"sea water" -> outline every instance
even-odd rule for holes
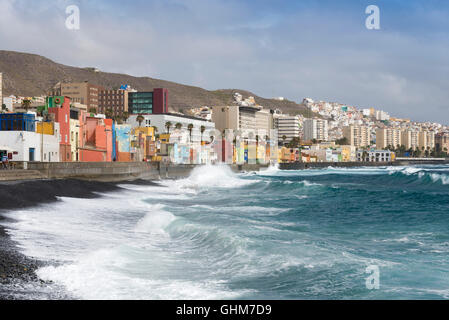
[[[3,222],[22,252],[46,263],[36,272],[41,279],[56,284],[48,290],[61,290],[61,297],[68,296],[79,299],[449,299],[449,165],[411,167],[379,167],[340,169],[334,168],[293,171],[283,171],[273,167],[258,173],[234,174],[227,166],[205,166],[196,168],[187,179],[161,181],[159,186],[122,184],[120,190],[99,195],[97,199],[58,198],[58,202],[7,212],[14,222]],[[378,289],[366,284],[373,266],[379,270],[377,277]]]

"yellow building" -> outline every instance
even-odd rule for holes
[[[50,135],[54,135],[54,122],[37,122],[36,125],[36,132],[40,134],[42,134],[42,127],[43,129],[43,134]]]
[[[155,140],[154,133],[154,128],[152,127],[138,127],[133,129],[134,135],[136,135],[136,136],[140,133],[141,133],[147,137],[151,137],[149,138],[153,141]]]
[[[155,150],[155,144],[154,127],[138,127],[131,130],[134,137],[131,146],[136,149],[136,159],[134,160],[141,161],[147,159],[154,156]]]
[[[159,137],[159,139],[161,143],[165,143],[166,144],[170,142],[170,134],[166,133],[162,134],[160,134]]]
[[[344,146],[340,146],[341,152],[341,161],[344,162],[349,162],[356,161],[356,147],[354,146],[346,145],[342,145]]]

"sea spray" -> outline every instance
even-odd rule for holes
[[[76,298],[93,299],[236,299],[390,299],[394,298],[439,299],[447,296],[447,273],[449,262],[443,258],[449,244],[447,205],[449,201],[448,166],[352,168],[331,168],[297,171],[284,171],[272,168],[253,175],[237,174],[223,166],[201,166],[194,170],[188,179],[162,181],[156,186],[125,184],[110,193],[104,192],[98,199],[87,199],[60,197],[57,202],[28,209],[13,210],[6,214],[15,221],[6,223],[9,232],[26,254],[43,260],[47,265],[37,271],[43,280],[51,280]],[[380,289],[374,292],[365,289],[365,270],[368,265],[378,265],[382,279]]]

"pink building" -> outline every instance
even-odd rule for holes
[[[71,155],[70,132],[70,97],[49,97],[47,102],[49,107],[47,112],[50,114],[54,114],[55,122],[59,123],[60,127],[60,162],[67,162],[71,161]]]
[[[103,119],[89,116],[89,114],[82,111],[79,120],[79,133],[80,141],[79,160],[83,162],[108,162],[112,161],[113,138],[112,129],[112,119]]]

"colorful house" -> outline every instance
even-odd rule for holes
[[[79,157],[79,161],[86,162],[97,162],[112,161],[113,141],[113,123],[112,119],[105,119],[91,116],[85,112],[81,112],[79,121],[80,130],[79,134],[80,138]]]
[[[60,141],[60,146],[59,157],[61,162],[68,162],[72,160],[71,150],[70,131],[70,98],[66,97],[58,96],[54,96],[52,97],[47,97],[46,104],[47,109],[49,114],[53,114],[55,122],[59,123]]]

